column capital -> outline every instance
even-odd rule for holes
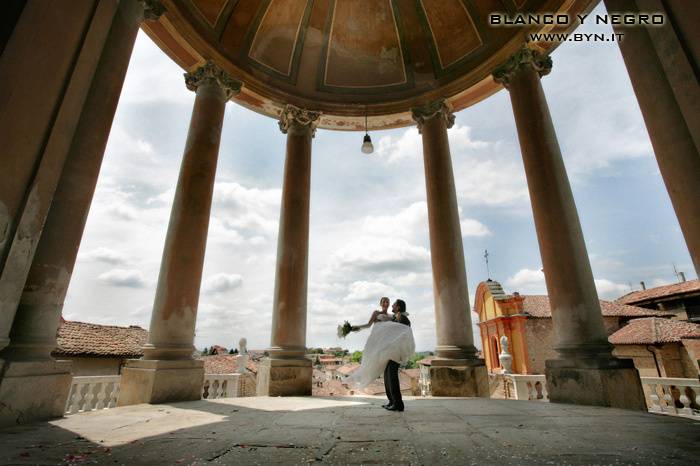
[[[540,77],[550,73],[552,66],[552,60],[550,56],[546,56],[536,51],[524,46],[504,62],[495,68],[492,74],[494,81],[503,85],[507,88],[514,74],[523,68],[530,67],[538,73]]]
[[[280,129],[283,134],[301,134],[307,131],[311,131],[311,135],[313,138],[321,114],[320,112],[303,109],[287,104],[282,111],[280,116],[279,125]]]
[[[166,11],[166,9],[159,0],[139,0],[139,2],[143,7],[143,16],[144,20],[151,21],[157,21]]]
[[[224,71],[211,60],[209,60],[204,64],[192,72],[184,73],[185,81],[187,88],[192,91],[196,92],[198,87],[204,84],[217,84],[223,90],[227,100],[239,93],[243,84],[239,81],[233,78]]]
[[[411,108],[412,117],[417,123],[417,125],[420,133],[425,122],[433,118],[439,117],[440,118],[444,118],[447,129],[451,128],[454,124],[455,118],[450,105],[444,100],[439,100],[420,106]]]

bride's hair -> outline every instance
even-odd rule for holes
[[[399,309],[399,312],[404,313],[406,312],[406,305],[405,301],[402,300],[397,298],[396,303]]]
[[[383,296],[385,297],[381,297],[379,301],[380,305],[384,300],[390,301],[389,297]]]

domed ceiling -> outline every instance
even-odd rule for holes
[[[412,124],[409,108],[440,98],[446,98],[457,111],[492,94],[501,87],[490,78],[490,71],[523,44],[528,32],[563,32],[572,27],[535,26],[521,27],[493,27],[488,24],[490,13],[497,12],[509,15],[538,12],[575,14],[589,11],[598,0],[161,0],[167,11],[157,22],[145,22],[143,28],[168,55],[187,71],[192,71],[210,58],[244,84],[243,91],[232,99],[240,104],[275,118],[286,103],[322,112],[320,127],[349,130],[364,129],[364,114],[368,113],[370,129],[397,127]],[[537,43],[532,45],[547,52],[555,43]]]

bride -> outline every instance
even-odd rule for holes
[[[400,323],[402,314],[409,315],[405,312],[401,313],[396,303],[392,306],[393,317],[388,314],[389,298],[383,296],[380,301],[381,311],[374,311],[368,323],[357,328],[361,329],[373,327],[363,350],[360,368],[347,378],[344,383],[362,389],[381,376],[390,360],[399,363],[405,363],[415,351],[415,345],[410,326]]]

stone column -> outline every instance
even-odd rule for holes
[[[202,272],[221,132],[226,102],[240,90],[241,84],[233,79],[210,61],[194,72],[185,74],[187,88],[196,92],[196,96],[165,243],[147,343],[144,348],[144,358],[140,360],[129,360],[123,371],[118,404],[154,403],[200,399],[204,373],[202,361],[193,359],[195,349],[193,344]]]
[[[158,4],[152,0],[147,7],[135,0],[120,1],[74,2],[53,10],[45,2],[31,1],[25,5],[1,61],[0,70],[8,97],[1,99],[6,105],[2,128],[7,153],[15,156],[4,160],[10,168],[0,184],[0,246],[8,246],[0,282],[0,349],[5,335],[9,344],[0,354],[0,398],[5,408],[0,410],[0,426],[62,416],[72,377],[69,361],[55,361],[49,355],[56,345],[56,334],[62,306],[113,117],[137,32],[145,11],[153,18]],[[52,53],[37,62],[34,55],[35,50],[47,50],[49,43]],[[31,193],[23,206],[20,201],[25,188]]]
[[[697,25],[700,20],[700,4],[696,2],[669,2],[657,0],[604,0],[608,11],[629,13],[648,12],[663,12],[667,18],[663,26],[635,27],[612,26],[616,32],[625,36],[618,43],[649,134],[659,167],[693,262],[696,274],[700,275],[700,87],[698,83],[697,67],[700,59],[700,41],[697,31]]]
[[[11,344],[1,354],[16,359],[50,359],[50,353],[56,346],[56,333],[70,279],[76,259],[107,142],[139,26],[144,18],[144,6],[136,0],[129,0],[120,2],[104,47],[65,163],[50,208],[23,291],[10,334]],[[153,10],[145,10],[150,19],[156,19]]]
[[[91,83],[113,20],[117,12],[118,2],[75,1],[64,5],[33,0],[27,1],[0,58],[0,100],[3,110],[0,114],[0,138],[3,154],[0,172],[0,350],[9,345],[9,335],[22,292],[63,165],[67,157]],[[50,50],[38,61],[35,54]]]
[[[436,396],[489,396],[487,373],[484,360],[476,357],[476,349],[473,343],[471,315],[467,285],[465,262],[455,186],[447,130],[454,124],[454,116],[443,100],[412,109],[412,114],[422,136],[426,184],[437,337],[436,358],[432,360],[431,371],[432,394]]]
[[[278,241],[271,338],[271,346],[268,350],[269,355],[259,367],[257,393],[262,396],[290,396],[311,395],[312,375],[312,362],[305,357],[306,345],[307,283],[310,191],[311,159],[311,148],[319,113],[301,109],[287,105],[281,115],[279,125],[282,132],[287,135],[286,153]]]
[[[631,360],[614,358],[611,354],[612,346],[608,343],[596,289],[576,208],[540,79],[551,70],[551,59],[524,47],[495,70],[493,76],[495,81],[501,83],[509,90],[526,174],[557,342],[555,348],[560,358],[546,361],[546,372],[549,396],[552,402],[564,402],[634,409],[646,409],[638,373]]]

